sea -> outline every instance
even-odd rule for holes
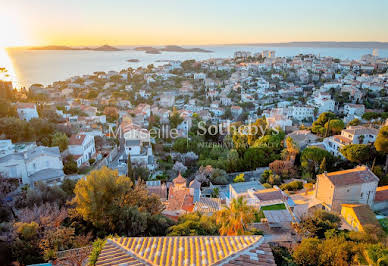
[[[32,50],[25,48],[0,49],[0,79],[6,79],[11,80],[16,88],[26,87],[27,88],[32,84],[37,83],[45,85],[49,85],[56,81],[64,80],[70,77],[78,75],[91,74],[97,71],[119,71],[123,69],[142,67],[152,64],[156,66],[166,64],[165,60],[186,60],[190,59],[201,60],[212,58],[229,58],[233,57],[235,51],[242,51],[260,52],[264,50],[272,50],[276,51],[276,56],[294,56],[301,53],[308,54],[314,54],[322,56],[330,56],[342,59],[359,59],[363,55],[372,53],[373,49],[363,48],[326,48],[255,46],[227,45],[212,46],[194,46],[213,51],[212,53],[190,52],[163,52],[160,54],[148,54],[142,51],[136,51],[131,47],[117,47],[126,50],[108,52],[104,51],[60,50]],[[378,55],[382,57],[388,57],[388,49],[378,49]],[[136,59],[140,62],[128,62],[129,59]],[[1,70],[1,68],[6,68],[7,72]],[[189,46],[183,46],[187,48],[193,48]]]

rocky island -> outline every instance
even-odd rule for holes
[[[118,51],[123,50],[118,48],[112,46],[106,45],[101,46],[96,48],[82,47],[79,48],[75,47],[64,46],[56,45],[52,45],[48,46],[32,47],[31,46],[30,50],[81,50],[100,51]]]
[[[153,54],[160,54],[162,51],[167,52],[197,52],[208,53],[212,53],[213,51],[208,50],[200,48],[186,48],[179,46],[174,45],[170,45],[162,48],[148,47],[138,47],[134,48],[134,50],[139,51],[145,51],[146,53]]]

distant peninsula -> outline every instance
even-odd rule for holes
[[[139,51],[145,51],[146,53],[153,54],[159,54],[162,52],[195,52],[208,53],[212,53],[213,51],[208,50],[200,48],[185,48],[180,46],[170,45],[162,48],[148,47],[150,46],[142,47],[138,47],[134,48],[134,50]]]
[[[279,47],[298,47],[319,48],[366,48],[375,49],[373,48],[382,49],[388,49],[388,42],[345,42],[323,41],[312,41],[310,42],[296,42],[274,43],[257,43],[227,44],[230,45],[239,45],[256,46]]]
[[[82,47],[81,48],[75,47],[65,46],[55,45],[51,45],[49,46],[31,47],[30,50],[80,50],[99,51],[118,51],[123,50],[118,48],[112,46],[106,45],[101,46],[96,48]]]

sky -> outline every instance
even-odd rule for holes
[[[68,45],[79,46],[108,44],[113,45],[198,45],[221,44],[285,42],[296,41],[388,41],[388,1],[384,0],[223,0],[54,0],[0,0],[0,46],[59,45]]]

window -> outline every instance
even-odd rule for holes
[[[363,198],[363,193],[361,193],[360,197]]]

